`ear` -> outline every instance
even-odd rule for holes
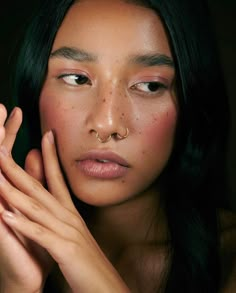
[[[45,185],[45,177],[43,163],[42,155],[40,151],[36,149],[32,149],[27,155],[25,162],[25,171],[30,175],[37,180],[43,185]]]

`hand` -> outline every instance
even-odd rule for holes
[[[48,267],[51,260],[45,250],[27,239],[21,235],[15,230],[8,227],[0,217],[0,288],[1,292],[36,292],[40,290],[44,279],[45,271],[43,268]],[[15,108],[6,122],[7,112],[4,106],[0,104],[0,145],[4,146],[4,147],[11,157],[12,148],[18,131],[22,121],[22,114],[20,108]],[[42,172],[42,163],[40,167],[40,158],[36,151],[32,151],[27,158],[26,170],[39,179],[43,177]],[[17,210],[3,199],[0,192],[0,214],[8,210],[20,214]],[[38,166],[37,170],[31,166]]]
[[[42,143],[42,151],[46,181],[47,181],[48,191],[36,180],[30,176],[16,164],[5,148],[1,148],[0,153],[0,167],[5,175],[0,174],[0,192],[7,203],[21,212],[21,214],[7,211],[3,211],[3,219],[8,226],[12,229],[46,249],[53,258],[58,264],[61,271],[73,291],[78,292],[128,292],[128,289],[117,272],[105,256],[92,236],[80,215],[74,206],[60,169],[53,137],[52,132],[48,132],[43,138]]]

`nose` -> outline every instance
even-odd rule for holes
[[[107,88],[98,90],[96,100],[88,118],[88,125],[89,133],[93,135],[99,142],[104,143],[108,142],[112,139],[117,140],[121,140],[128,137],[130,130],[129,123],[130,110],[130,104],[129,99],[125,92],[116,88]]]

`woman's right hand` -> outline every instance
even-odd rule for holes
[[[45,279],[52,264],[52,260],[46,251],[37,245],[21,236],[17,233],[6,226],[0,216],[0,292],[3,293],[19,292],[29,293],[42,291]],[[18,108],[13,109],[12,113],[6,122],[7,112],[4,106],[0,104],[0,145],[4,145],[10,153],[14,144],[16,136],[22,121],[22,111]],[[43,184],[43,168],[41,154],[36,150],[32,150],[27,156],[25,168],[28,173]],[[5,203],[0,194],[0,214],[5,210],[11,210],[12,208]]]

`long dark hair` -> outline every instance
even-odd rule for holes
[[[179,109],[179,119],[174,150],[167,167],[162,175],[163,189],[163,201],[168,221],[173,252],[172,264],[167,284],[166,292],[175,292],[179,290],[184,293],[217,292],[220,285],[219,241],[217,211],[218,207],[227,207],[227,185],[225,159],[227,148],[229,117],[228,101],[224,84],[223,76],[209,19],[209,11],[204,1],[174,0],[148,0],[146,1],[133,1],[154,9],[162,19],[172,50],[176,71],[176,87]],[[24,113],[25,121],[25,128],[28,132],[29,144],[25,149],[39,146],[40,136],[38,99],[47,71],[47,63],[55,36],[69,8],[75,2],[71,0],[51,0],[43,2],[27,32],[18,60],[15,82],[15,103],[21,107]]]

